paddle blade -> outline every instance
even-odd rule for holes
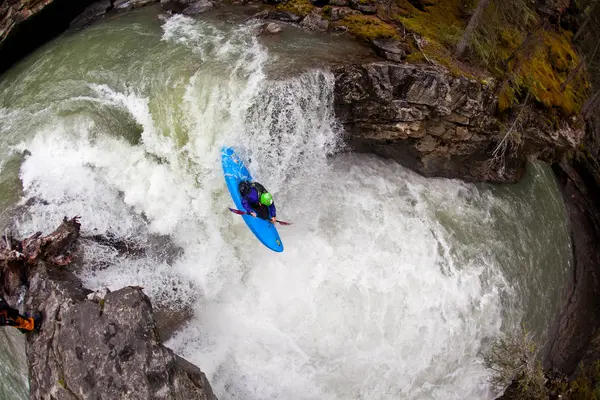
[[[239,215],[243,215],[247,214],[246,212],[231,208],[228,208],[230,211],[234,213]]]

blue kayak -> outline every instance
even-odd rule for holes
[[[222,165],[227,186],[237,209],[244,211],[240,194],[238,188],[239,183],[244,180],[253,181],[250,173],[231,147],[223,147],[221,152],[222,158]],[[274,251],[279,252],[283,252],[283,245],[276,228],[270,221],[265,220],[249,215],[242,215],[242,217],[249,228],[254,234],[265,246]]]

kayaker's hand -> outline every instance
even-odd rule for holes
[[[258,215],[254,212],[251,212],[251,214],[254,218],[255,217]]]
[[[272,217],[271,220],[271,221],[274,225],[276,221],[276,217]]]

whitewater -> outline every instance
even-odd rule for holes
[[[0,84],[0,202],[4,208],[0,220],[25,234],[54,229],[64,216],[81,215],[85,266],[77,273],[89,289],[142,286],[156,307],[193,310],[193,316],[165,345],[202,368],[219,399],[493,399],[482,357],[494,336],[526,325],[543,339],[560,304],[564,280],[572,262],[564,207],[549,167],[534,163],[521,183],[504,187],[468,184],[456,180],[424,178],[393,161],[348,152],[342,140],[343,130],[333,112],[334,78],[326,63],[303,60],[302,69],[289,67],[299,51],[326,58],[337,47],[347,52],[352,46],[293,29],[287,45],[256,37],[258,22],[223,18],[175,16],[162,21],[149,8],[96,25],[48,44],[2,77]],[[242,155],[252,175],[273,193],[279,218],[295,224],[278,228],[286,250],[278,255],[260,244],[239,217],[226,210],[233,205],[221,173],[220,147],[233,145]],[[148,248],[143,256],[126,256],[109,246],[84,238],[102,234]]]

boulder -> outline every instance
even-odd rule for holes
[[[214,3],[209,0],[161,0],[161,6],[164,10],[191,16],[196,15],[203,12],[208,10],[214,7]]]
[[[401,62],[406,58],[407,53],[404,47],[404,43],[398,40],[392,39],[374,39],[371,43],[377,53],[381,56],[390,61]]]
[[[312,12],[305,17],[300,24],[302,26],[308,29],[316,31],[326,31],[329,26],[329,21],[325,20],[320,14],[316,12]]]
[[[112,8],[111,0],[101,0],[90,5],[76,18],[70,23],[70,27],[74,29],[80,29],[103,17],[106,13],[106,12]]]
[[[267,23],[262,25],[259,30],[259,35],[264,34],[271,35],[279,33],[282,31],[281,27],[276,23],[272,22],[271,23]]]
[[[42,399],[78,399],[82,398],[99,399],[194,399],[211,400],[216,399],[204,374],[199,369],[175,354],[162,344],[158,336],[151,302],[139,287],[128,287],[96,297],[87,298],[89,292],[73,274],[68,271],[40,263],[31,277],[27,305],[28,310],[41,310],[45,318],[39,333],[29,334],[27,341],[27,355],[29,364],[31,397]]]

